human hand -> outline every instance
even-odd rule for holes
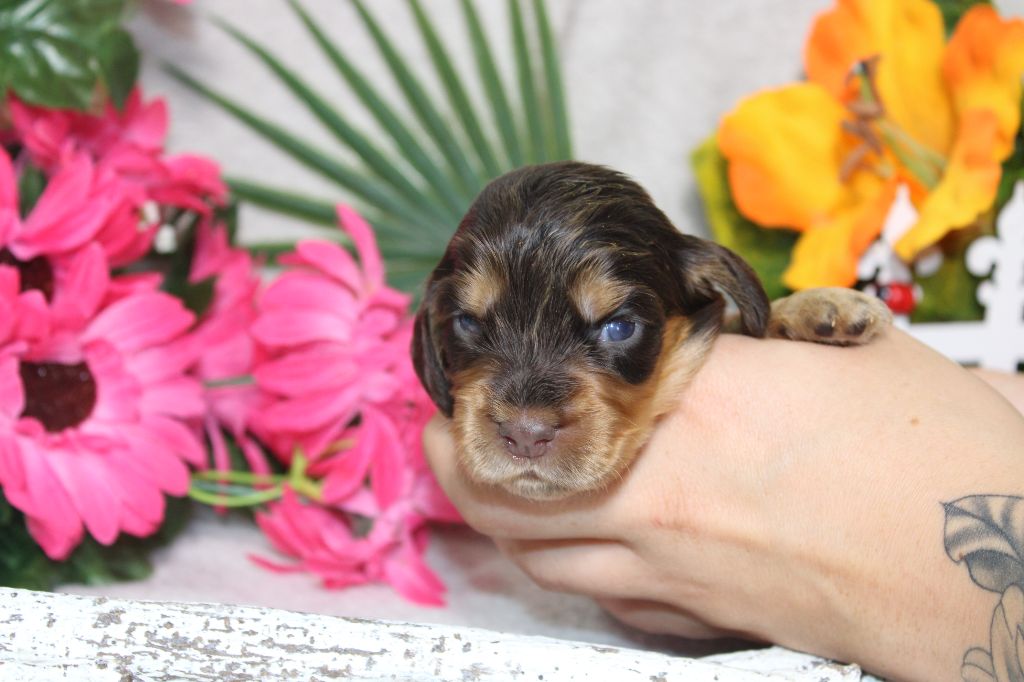
[[[673,414],[667,415],[623,479],[605,491],[551,503],[530,502],[472,484],[459,473],[453,446],[442,420],[432,423],[425,435],[428,454],[440,481],[471,526],[488,535],[542,587],[591,595],[628,623],[650,630],[693,636],[740,634],[863,664],[886,675],[938,679],[956,672],[967,644],[984,639],[991,606],[943,553],[941,502],[996,489],[1023,490],[1019,453],[1024,445],[1024,421],[1005,401],[968,373],[895,330],[864,348],[837,349],[797,343],[723,336]]]

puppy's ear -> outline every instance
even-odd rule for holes
[[[696,303],[698,307],[720,301],[722,292],[731,298],[738,310],[742,332],[752,337],[761,337],[765,335],[770,313],[770,302],[758,277],[751,267],[732,251],[713,242],[688,235],[683,235],[684,245],[679,256],[684,282],[685,294],[689,302]]]
[[[412,347],[413,364],[419,379],[435,404],[446,417],[453,417],[453,400],[450,393],[451,386],[446,374],[442,357],[441,336],[436,324],[437,312],[436,304],[437,288],[432,279],[427,286],[425,295],[416,317]]]

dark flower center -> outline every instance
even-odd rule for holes
[[[78,425],[87,419],[95,406],[97,391],[96,383],[86,363],[69,364],[21,362],[19,367],[25,395],[25,407],[21,416],[37,418],[49,432],[56,432]]]
[[[52,301],[54,286],[53,270],[48,260],[40,255],[27,261],[17,260],[8,249],[0,249],[0,265],[14,266],[20,272],[20,291],[40,290],[47,301]]]

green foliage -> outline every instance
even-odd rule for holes
[[[978,4],[991,5],[991,0],[934,0],[942,14],[947,34],[951,34],[962,15],[973,6]]]
[[[24,515],[12,508],[0,492],[0,585],[35,590],[51,590],[62,584],[73,583],[97,585],[126,580],[139,580],[151,574],[152,568],[149,557],[153,550],[166,545],[183,530],[189,517],[191,506],[186,498],[168,498],[165,521],[158,532],[146,538],[123,536],[110,546],[104,546],[87,536],[66,560],[59,562],[48,558],[30,536],[26,527]]]
[[[18,176],[19,214],[23,217],[27,216],[32,210],[45,189],[47,182],[46,174],[32,163],[25,163]]]
[[[797,238],[797,233],[783,229],[766,229],[757,225],[740,214],[732,199],[727,176],[727,164],[718,147],[716,138],[713,134],[692,153],[691,162],[712,234],[716,241],[741,255],[754,269],[761,279],[770,298],[774,299],[787,295],[789,291],[782,282],[782,274],[789,263],[790,255]]]
[[[339,200],[353,203],[375,227],[392,285],[414,291],[439,259],[449,237],[478,192],[491,179],[526,162],[544,162],[571,158],[571,144],[556,48],[543,0],[533,0],[528,22],[522,0],[508,0],[510,44],[516,67],[518,90],[507,89],[496,66],[495,52],[472,0],[463,0],[460,5],[486,106],[482,110],[468,97],[465,77],[459,73],[421,0],[406,0],[430,58],[430,67],[442,87],[443,97],[432,97],[420,76],[363,0],[352,0],[361,23],[384,60],[405,102],[388,102],[343,50],[341,41],[332,40],[297,0],[288,0],[293,12],[339,77],[374,119],[385,136],[360,131],[325,95],[266,46],[224,21],[217,21],[227,34],[252,53],[350,154],[338,155],[323,151],[299,132],[278,124],[173,65],[166,68],[182,82],[260,135],[264,140],[331,181],[340,189],[337,197],[313,198],[287,188],[269,187],[254,179],[230,178],[229,183],[237,198],[320,225],[335,224],[334,206]],[[276,244],[262,250],[275,254]]]
[[[138,70],[138,52],[129,34],[120,27],[125,7],[125,0],[0,0],[0,95],[12,90],[26,102],[47,107],[85,109],[93,104],[98,84],[104,86],[117,106],[122,105],[135,80]]]

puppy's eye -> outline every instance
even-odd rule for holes
[[[457,332],[464,336],[476,336],[481,330],[481,326],[479,321],[471,315],[464,313],[459,313],[454,318],[454,325]]]
[[[625,341],[633,337],[637,330],[637,323],[632,320],[625,318],[613,318],[602,325],[600,335],[600,339],[606,342],[617,343]]]

